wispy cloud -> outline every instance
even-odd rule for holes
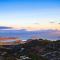
[[[0,29],[12,29],[12,27],[2,26],[0,26]]]
[[[40,25],[40,23],[38,23],[36,22],[36,23],[33,24]]]
[[[60,24],[59,22],[58,24]]]
[[[50,23],[56,23],[52,21],[51,21]]]

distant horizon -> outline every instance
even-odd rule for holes
[[[6,30],[7,29],[3,30],[5,29],[1,30],[0,28],[0,37],[14,37],[22,39],[20,40],[25,40],[30,39],[34,36],[38,38],[41,38],[51,40],[60,40],[60,30],[34,30],[32,31],[24,29],[16,30],[15,29],[13,30],[8,29]]]

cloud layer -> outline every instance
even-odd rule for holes
[[[27,29],[22,29],[20,30],[0,30],[0,37],[17,37],[23,40],[25,40],[33,37],[34,36],[45,39],[54,40],[59,40],[60,38],[60,30],[40,30],[30,31],[25,30]]]

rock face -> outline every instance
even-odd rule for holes
[[[54,51],[52,52],[47,53],[44,55],[43,56],[50,60],[60,60],[60,51]]]
[[[25,49],[22,53],[29,55],[31,58],[34,58],[37,60],[60,60],[60,40],[55,41],[41,40],[40,39],[38,40],[34,39],[36,40],[29,40],[25,45]],[[35,59],[31,59],[33,60]]]

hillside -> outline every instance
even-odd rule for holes
[[[38,39],[32,40],[34,39],[30,39],[25,42],[27,43],[16,45],[12,45],[14,46],[10,45],[11,46],[5,45],[7,46],[2,46],[3,48],[0,47],[0,53],[1,51],[0,56],[2,56],[4,59],[5,60],[6,57],[6,60],[10,59],[11,60],[16,60],[14,59],[19,60],[17,59],[26,60],[60,60],[60,40],[54,41],[46,40],[42,39]],[[2,59],[1,58],[1,60],[2,60]]]

